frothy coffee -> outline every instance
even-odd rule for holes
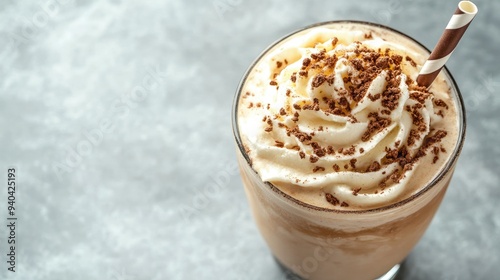
[[[448,161],[458,141],[457,105],[451,96],[450,86],[442,73],[429,89],[418,86],[415,81],[419,71],[428,55],[426,51],[407,38],[377,27],[350,23],[318,27],[300,32],[286,39],[266,52],[251,69],[243,85],[238,106],[237,119],[241,139],[253,168],[264,182],[268,182],[295,199],[317,207],[342,210],[363,210],[379,208],[397,203],[414,195],[433,180]]]
[[[366,23],[350,22],[332,22],[310,27],[286,37],[271,47],[252,65],[239,88],[233,115],[238,160],[246,194],[259,230],[277,260],[301,278],[315,280],[346,279],[374,279],[387,273],[407,256],[426,230],[448,187],[464,138],[465,120],[458,90],[446,70],[440,74],[429,89],[420,87],[414,82],[428,54],[427,50],[406,36],[388,28]]]

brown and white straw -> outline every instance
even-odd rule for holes
[[[429,87],[449,58],[471,22],[477,13],[478,10],[475,4],[469,1],[460,1],[457,9],[447,25],[445,30],[428,59],[423,66],[417,78],[417,83],[421,86]]]

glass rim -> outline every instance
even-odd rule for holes
[[[325,212],[330,212],[342,214],[357,214],[381,212],[401,207],[422,196],[439,183],[456,163],[463,147],[466,131],[466,113],[462,96],[458,85],[446,66],[442,69],[451,87],[452,95],[456,98],[457,112],[459,119],[459,133],[456,145],[450,157],[443,167],[435,177],[421,189],[412,195],[397,202],[391,204],[364,210],[348,210],[334,209],[317,206],[301,201],[284,192],[278,187],[267,181],[261,181],[277,194],[298,206],[313,210]],[[336,24],[359,24],[383,29],[406,38],[425,50],[430,54],[431,51],[421,43],[407,34],[393,28],[380,24],[366,21],[352,20],[336,20],[315,23],[298,29],[289,33],[275,41],[263,50],[250,65],[245,72],[239,83],[233,100],[231,116],[233,134],[239,151],[245,159],[246,163],[255,174],[259,176],[255,169],[252,167],[250,159],[244,148],[240,134],[237,117],[239,102],[243,87],[249,75],[258,62],[272,49],[279,44],[294,35],[301,32],[315,27]]]

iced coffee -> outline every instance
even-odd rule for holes
[[[465,126],[464,113],[459,92],[448,71],[444,69],[429,88],[420,86],[414,81],[430,52],[410,38],[389,28],[368,23],[348,21],[318,24],[287,36],[267,49],[249,69],[239,87],[233,110],[233,123],[238,150],[238,158],[246,193],[259,229],[273,254],[280,263],[304,279],[374,279],[383,275],[404,259],[422,236],[443,198],[463,142]]]

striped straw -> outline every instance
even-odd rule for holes
[[[478,10],[475,4],[469,1],[460,1],[458,7],[454,14],[451,18],[442,35],[428,59],[423,66],[417,78],[417,83],[421,86],[429,87],[449,58],[471,22],[477,13]]]

